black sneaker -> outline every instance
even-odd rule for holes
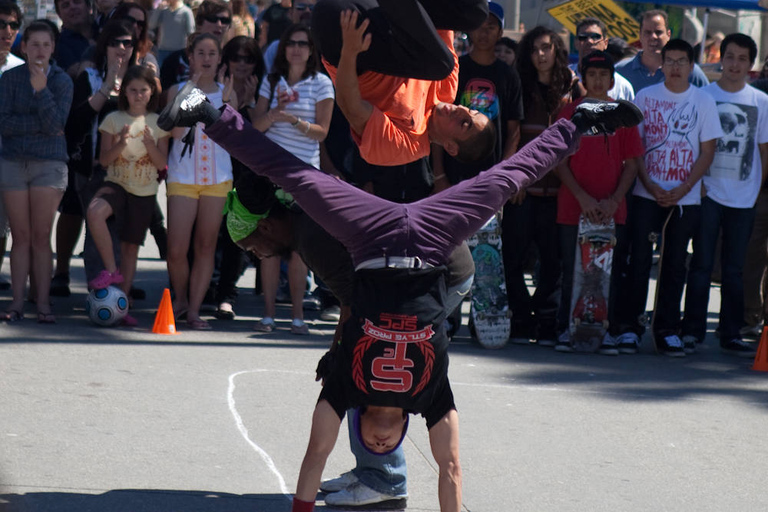
[[[613,134],[618,128],[635,126],[642,122],[644,117],[640,109],[632,103],[624,100],[612,101],[603,101],[590,98],[585,98],[576,108],[571,120],[581,132],[588,135],[605,134]]]
[[[49,292],[49,296],[60,297],[68,297],[72,294],[69,286],[70,282],[69,276],[65,274],[56,274],[52,279]]]
[[[668,336],[660,337],[655,339],[656,348],[658,353],[672,357],[685,357],[684,345],[679,336],[673,334]]]
[[[756,348],[751,344],[737,338],[735,338],[728,341],[723,341],[721,338],[720,344],[721,350],[726,353],[743,357],[755,357],[756,353]]]
[[[178,92],[173,101],[165,107],[158,117],[157,126],[166,131],[170,131],[175,127],[191,127],[200,122],[207,124],[214,122],[219,118],[220,114],[218,110],[209,102],[205,94],[192,82],[187,82]]]
[[[695,336],[689,335],[684,335],[682,339],[683,343],[683,349],[686,354],[694,354],[696,351],[696,344],[700,342],[698,340]]]

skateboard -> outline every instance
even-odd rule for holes
[[[475,265],[475,273],[471,291],[470,319],[472,338],[485,348],[494,349],[501,348],[508,342],[511,332],[511,326],[502,255],[502,248],[500,215],[496,214],[474,235],[467,240]]]
[[[574,270],[574,279],[571,299],[570,322],[570,332],[574,350],[585,352],[594,352],[599,348],[608,328],[608,306],[614,249],[616,244],[615,224],[612,218],[607,224],[595,224],[582,215],[579,221]]]
[[[674,208],[673,207],[667,216],[659,233],[655,232],[651,232],[649,235],[649,241],[654,244],[659,243],[659,249],[658,272],[655,291],[654,294],[654,307],[650,322],[651,333],[657,353],[660,353],[658,345],[656,342],[655,333],[655,328],[656,312],[658,308],[659,293],[661,286],[662,267],[664,255],[664,244],[667,227],[674,212]]]

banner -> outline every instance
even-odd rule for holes
[[[607,25],[607,37],[619,37],[631,44],[639,39],[639,23],[612,0],[572,0],[547,10],[549,14],[566,27],[571,33],[576,34],[576,25],[582,18],[591,17],[599,19]]]

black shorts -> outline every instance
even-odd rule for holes
[[[120,233],[120,241],[142,246],[153,215],[156,196],[137,196],[128,192],[118,184],[110,182],[104,182],[94,196],[94,199],[100,198],[106,201],[111,207],[115,216],[119,219],[122,226]]]

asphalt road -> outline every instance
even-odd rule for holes
[[[333,325],[310,316],[311,336],[290,335],[287,308],[280,308],[277,332],[257,335],[251,328],[261,313],[262,300],[252,294],[253,269],[240,281],[241,293],[234,322],[213,321],[213,332],[189,331],[180,323],[178,336],[153,335],[150,330],[166,277],[164,263],[154,258],[153,243],[147,244],[136,284],[147,289],[149,299],[135,304],[140,326],[134,329],[102,329],[89,324],[83,310],[85,290],[80,259],[74,260],[74,295],[53,305],[59,321],[55,326],[36,324],[29,305],[25,322],[0,325],[0,509],[29,512],[288,512],[308,434],[312,409],[320,387],[313,379],[315,365],[330,341]],[[472,344],[464,326],[450,348],[450,376],[461,418],[461,443],[465,509],[473,512],[532,511],[768,511],[768,496],[765,489],[768,449],[762,437],[768,423],[768,374],[750,370],[751,361],[721,354],[712,332],[697,355],[675,360],[654,354],[647,336],[639,355],[614,357],[560,353],[539,346],[510,346],[491,352]],[[437,511],[437,474],[422,419],[413,420],[405,445],[409,471],[409,511]],[[344,426],[324,476],[331,479],[353,465]],[[720,293],[714,289],[711,310],[717,311]],[[6,307],[10,297],[3,291],[0,308]]]

